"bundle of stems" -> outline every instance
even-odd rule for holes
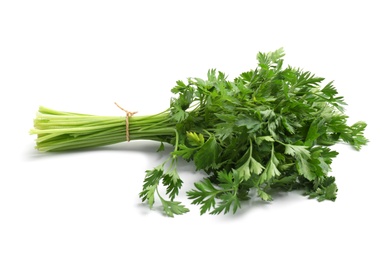
[[[154,115],[140,116],[128,116],[128,124],[126,127],[126,117],[122,116],[101,116],[75,113],[58,111],[41,106],[34,121],[34,129],[30,130],[30,134],[37,134],[36,145],[36,149],[45,152],[49,152],[73,150],[103,146],[128,141],[126,131],[128,131],[128,135],[131,140],[147,140],[171,143],[176,137],[175,123],[170,119],[168,110]]]

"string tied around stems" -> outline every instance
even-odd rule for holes
[[[133,116],[133,115],[137,113],[138,112],[132,112],[127,110],[123,108],[115,102],[114,102],[116,106],[126,113],[126,139],[128,143],[130,140],[129,122],[129,118]]]

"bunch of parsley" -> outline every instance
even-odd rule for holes
[[[176,95],[171,100],[169,109],[158,114],[149,116],[135,116],[130,118],[129,129],[132,140],[150,140],[162,142],[159,150],[164,150],[164,142],[173,145],[174,150],[165,162],[151,170],[147,170],[140,198],[152,207],[157,197],[161,202],[167,216],[188,212],[187,208],[175,199],[183,183],[176,169],[178,158],[194,162],[197,170],[202,170],[206,175],[203,180],[194,184],[194,188],[186,193],[193,204],[200,205],[200,214],[208,212],[212,214],[235,212],[240,208],[241,202],[255,196],[265,201],[271,201],[273,190],[302,190],[311,198],[316,198],[320,201],[336,199],[337,188],[334,177],[328,175],[331,170],[331,162],[339,154],[328,147],[340,142],[349,144],[358,150],[369,141],[362,135],[366,125],[363,121],[351,125],[346,124],[348,117],[344,112],[345,102],[330,82],[321,88],[320,84],[325,80],[307,71],[291,67],[283,68],[283,48],[269,53],[257,53],[258,68],[243,73],[230,82],[224,74],[213,69],[208,72],[207,79],[189,78],[187,82],[178,81],[172,92]],[[41,107],[35,122],[35,128],[30,133],[38,134],[37,149],[44,151],[59,151],[106,145],[124,141],[125,135],[124,121],[122,117],[104,117],[56,111]],[[158,189],[161,184],[166,187],[166,197],[160,194]]]

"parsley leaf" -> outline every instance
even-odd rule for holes
[[[195,154],[194,157],[194,161],[197,168],[198,169],[207,169],[211,167],[215,167],[218,160],[217,158],[218,158],[220,152],[220,148],[214,136],[210,136],[208,139],[200,148]]]
[[[209,178],[202,181],[195,183],[195,188],[197,188],[187,192],[188,197],[193,200],[193,204],[201,204],[201,209],[200,213],[203,214],[208,211],[212,214],[218,214],[222,212],[227,213],[232,209],[234,214],[240,207],[240,201],[238,197],[238,189],[240,184],[242,180],[239,176],[239,174],[235,171],[229,173],[222,171],[218,173],[218,179],[220,188],[216,188]]]

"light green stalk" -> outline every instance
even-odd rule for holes
[[[39,151],[62,151],[80,149],[114,144],[126,141],[126,117],[120,116],[100,116],[74,113],[58,111],[43,107],[40,107],[34,122],[34,129],[30,130],[30,134],[37,134],[36,147]],[[176,135],[174,122],[169,119],[169,112],[168,110],[158,114],[146,116],[133,116],[129,118],[129,124],[128,128],[130,136],[130,140],[149,140],[172,143]]]

